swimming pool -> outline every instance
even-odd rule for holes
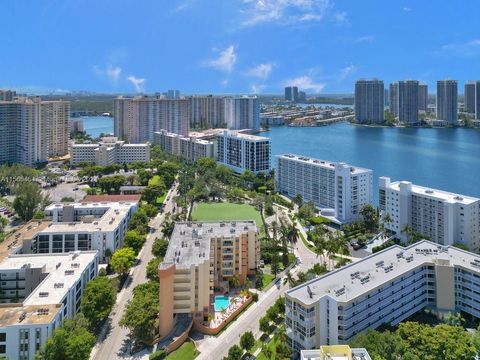
[[[230,302],[229,301],[229,297],[227,296],[215,296],[214,308],[216,312],[220,312],[224,309],[228,308]]]

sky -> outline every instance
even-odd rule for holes
[[[355,79],[376,77],[388,82],[404,79],[415,79],[428,83],[430,92],[434,92],[435,80],[448,78],[458,80],[461,94],[465,80],[480,78],[480,32],[478,22],[480,1],[475,0],[330,0],[43,0],[0,1],[2,39],[0,47],[0,87],[31,93],[82,91],[113,93],[153,93],[175,88],[186,94],[231,93],[281,94],[285,85],[296,85],[310,94],[352,93]]]

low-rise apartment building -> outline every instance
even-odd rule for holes
[[[239,132],[226,130],[222,133],[216,135],[216,158],[218,162],[227,166],[237,173],[242,173],[247,170],[249,170],[256,174],[260,172],[269,172],[271,168],[271,146],[270,139],[266,137],[251,135]]]
[[[368,353],[366,349],[362,348],[351,348],[347,345],[334,345],[326,346],[326,345],[319,348],[320,349],[308,350],[301,350],[300,356],[300,360],[372,360]]]
[[[0,258],[0,297],[2,304],[0,308],[0,354],[9,359],[17,359],[26,360],[35,359],[35,354],[52,334],[55,329],[62,325],[64,319],[73,317],[78,312],[83,291],[87,283],[97,276],[98,260],[97,251],[75,252],[64,254],[30,254],[26,255],[8,254],[10,249],[1,248]]]
[[[98,251],[100,260],[104,261],[108,252],[112,253],[123,244],[123,239],[128,229],[128,224],[131,218],[138,208],[138,202],[104,202],[61,204],[52,204],[45,209],[46,220],[38,221],[32,220],[10,236],[15,242],[15,246],[21,246],[21,253],[29,254],[67,253],[73,251],[83,251],[94,250]]]
[[[72,166],[76,166],[82,163],[90,163],[102,166],[106,166],[114,164],[119,164],[135,162],[137,161],[146,162],[150,161],[150,148],[149,144],[127,144],[123,141],[118,141],[117,137],[103,137],[101,142],[93,144],[89,143],[75,144],[71,144],[70,155],[71,157],[70,162]]]
[[[449,312],[462,311],[476,317],[480,317],[480,256],[451,246],[443,246],[424,240],[406,248],[396,245],[300,285],[286,292],[286,321],[288,342],[294,351],[317,348],[323,344],[331,345],[348,343],[356,335],[369,329],[374,329],[383,324],[395,325],[426,307],[435,309],[441,315]]]
[[[408,242],[408,233],[403,230],[406,225],[433,241],[442,245],[451,245],[455,243],[460,243],[466,246],[472,251],[478,253],[480,249],[480,199],[416,185],[406,181],[391,182],[389,177],[379,177],[379,207],[384,217],[387,213],[391,218],[391,222],[385,224],[385,228],[393,232],[404,243]]]
[[[172,234],[167,252],[158,270],[160,286],[160,311],[159,328],[161,336],[168,334],[174,326],[174,314],[190,314],[195,318],[206,320],[209,314],[213,313],[214,292],[215,288],[229,290],[229,281],[236,277],[240,284],[244,284],[248,275],[253,275],[258,267],[260,258],[259,251],[258,231],[254,221],[239,221],[235,222],[199,222],[177,223]]]
[[[277,166],[275,174],[275,185],[278,192],[291,198],[298,194],[302,195],[303,202],[313,202],[321,211],[322,215],[331,219],[336,222],[346,223],[355,221],[359,219],[359,212],[364,205],[372,203],[373,199],[373,171],[365,168],[356,167],[343,163],[339,163],[311,158],[299,155],[287,154],[277,156]]]

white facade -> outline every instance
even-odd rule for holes
[[[256,133],[260,128],[260,110],[259,99],[255,96],[242,96],[240,97],[231,97],[225,98],[225,120],[227,124],[227,128],[230,130],[236,130],[249,129]]]
[[[286,292],[286,319],[288,344],[296,351],[317,348],[323,344],[339,344],[348,343],[356,335],[369,329],[374,329],[383,324],[395,325],[426,307],[435,308],[440,315],[459,310],[480,318],[480,256],[450,246],[446,247],[427,241],[422,241],[406,248],[394,246],[307,282]]]
[[[154,137],[154,144],[159,145],[162,150],[170,154],[183,157],[188,162],[192,163],[202,158],[209,157],[214,159],[214,142],[209,141],[192,137],[185,137],[178,134],[170,133],[162,129],[160,132],[155,132]]]
[[[478,252],[480,247],[480,199],[415,185],[408,181],[393,182],[387,177],[381,177],[379,181],[380,195],[379,194],[380,211],[384,214],[389,214],[393,221],[384,226],[395,233],[403,242],[407,242],[407,234],[401,232],[404,226],[408,225],[414,230],[427,237],[433,241],[442,245],[451,245],[455,243],[465,244],[472,252]]]
[[[233,131],[226,131],[221,134],[217,134],[216,139],[216,157],[218,162],[227,166],[237,173],[242,173],[246,170],[249,170],[256,174],[260,172],[266,172],[270,171],[271,148],[270,139],[266,137],[245,134]]]
[[[30,360],[35,358],[35,354],[51,335],[55,329],[59,327],[65,318],[71,318],[78,312],[83,291],[88,281],[93,279],[97,276],[98,258],[96,251],[49,255],[47,254],[11,255],[3,260],[0,264],[0,289],[3,302],[9,302],[0,307],[0,354],[12,359]],[[18,294],[10,294],[13,290]]]
[[[147,144],[127,144],[123,141],[118,141],[117,137],[104,137],[100,143],[96,144],[72,144],[70,151],[71,158],[70,162],[72,166],[76,166],[84,162],[91,163],[102,166],[106,166],[114,164],[119,164],[135,162],[137,161],[146,162],[150,161],[150,146]]]
[[[278,192],[291,198],[298,194],[302,195],[303,202],[312,202],[322,211],[322,215],[336,220],[343,223],[359,220],[359,212],[364,205],[372,203],[373,199],[373,170],[355,167],[342,163],[337,163],[289,154],[277,156],[276,180],[275,185]]]
[[[45,209],[45,214],[48,221],[37,222],[33,221],[25,225],[24,236],[20,230],[18,240],[24,243],[22,253],[65,253],[73,251],[79,251],[98,250],[101,261],[105,260],[105,252],[108,248],[111,253],[123,245],[123,239],[128,229],[128,224],[131,218],[138,208],[138,202],[106,202],[99,203],[52,204]]]

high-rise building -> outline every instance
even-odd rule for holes
[[[255,274],[260,261],[258,233],[255,221],[235,221],[233,222],[201,222],[176,223],[164,258],[158,269],[160,295],[159,302],[159,330],[160,336],[167,335],[173,329],[175,322],[174,315],[181,316],[191,316],[197,321],[203,324],[214,311],[214,288],[229,292],[229,280],[236,278],[240,284],[244,284],[248,275]]]
[[[390,112],[396,116],[400,115],[399,114],[399,107],[398,86],[398,82],[394,82],[389,85],[389,106]]]
[[[164,129],[170,132],[179,134],[188,137],[190,117],[190,105],[189,100],[183,99],[167,99],[159,97],[145,97],[127,98],[120,97],[114,100],[114,132],[117,137],[132,143],[142,143],[148,141],[153,142],[153,133]]]
[[[285,100],[294,102],[298,102],[299,93],[298,92],[298,87],[294,86],[288,86],[286,87],[285,88]]]
[[[285,295],[285,304],[287,344],[295,351],[318,348],[323,344],[348,344],[356,335],[386,324],[394,326],[426,308],[435,310],[441,317],[450,313],[463,312],[480,319],[480,294],[477,290],[480,286],[480,256],[452,246],[443,246],[427,241],[422,241],[407,247],[395,245],[314,279],[287,291]]]
[[[411,124],[417,124],[419,120],[419,82],[415,80],[406,80],[404,81],[399,81],[398,86],[398,113],[399,121],[404,123]]]
[[[177,134],[169,133],[162,129],[160,132],[155,132],[154,137],[154,144],[159,145],[162,150],[173,155],[180,156],[190,163],[193,163],[202,158],[208,157],[211,158],[215,158],[215,154],[214,143],[211,141],[190,137],[184,137]]]
[[[45,162],[51,157],[68,155],[70,102],[62,100],[54,101],[43,101],[38,97],[30,98],[22,97],[7,101],[0,102],[0,163],[18,163],[31,166],[37,163]]]
[[[452,125],[457,125],[458,119],[458,97],[457,80],[438,80],[437,83],[436,106],[437,116],[437,120],[443,120]]]
[[[465,112],[472,114],[475,114],[476,104],[476,81],[467,81],[469,82],[465,83],[464,90],[464,106]]]
[[[216,157],[218,162],[227,166],[238,173],[242,173],[247,170],[249,170],[256,174],[260,172],[266,173],[270,171],[271,163],[270,165],[271,148],[270,139],[266,137],[245,134],[234,131],[229,131],[225,130],[223,133],[216,136]]]
[[[428,85],[426,84],[419,84],[419,111],[427,112],[428,110]]]
[[[254,132],[260,131],[260,106],[258,97],[254,96],[241,96],[239,97],[229,97],[225,99],[225,120],[227,124],[227,128],[230,130],[235,130],[250,129]]]
[[[1,90],[0,88],[0,101],[12,101],[14,97],[16,97],[17,96],[16,91],[8,90]]]
[[[475,89],[476,87],[475,94],[475,118],[478,120],[480,120],[480,81],[476,81],[476,84]]]
[[[322,215],[330,217],[339,222],[344,223],[355,221],[359,219],[359,212],[364,205],[372,203],[373,199],[373,185],[372,170],[348,165],[344,163],[337,163],[289,154],[277,156],[277,165],[275,173],[275,188],[278,192],[291,198],[298,194],[302,196],[304,202],[312,202],[321,210]]]
[[[227,126],[225,118],[225,96],[215,96],[209,95],[207,96],[194,96],[187,98],[190,102],[190,126],[193,128],[213,128],[222,127],[226,128]]]
[[[480,248],[480,199],[416,185],[407,181],[393,182],[387,177],[380,177],[379,186],[379,207],[382,214],[390,216],[391,221],[384,225],[389,230],[398,238],[406,244],[411,234],[404,231],[406,225],[413,230],[441,245],[452,245],[458,243],[465,245],[473,252],[478,252]]]
[[[361,79],[356,82],[355,87],[355,118],[358,123],[368,124],[375,123],[384,123],[384,85],[382,80],[372,79],[374,80],[367,80]]]
[[[299,91],[298,94],[298,100],[301,104],[302,103],[306,102],[306,92],[302,91]]]
[[[384,91],[384,107],[388,107],[389,105],[389,90],[385,88]]]
[[[180,99],[180,91],[178,90],[168,90],[166,94],[167,99]]]

